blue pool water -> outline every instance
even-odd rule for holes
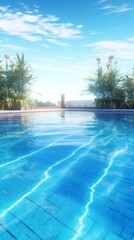
[[[100,113],[96,113],[84,111],[57,111],[53,112],[10,114],[0,114],[0,240],[10,240],[14,239],[21,240],[87,240],[134,240],[134,177],[134,114]]]

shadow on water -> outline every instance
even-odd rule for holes
[[[12,114],[9,114],[5,115],[0,115],[0,133],[4,131],[8,133],[9,133],[10,130],[14,130],[14,132],[20,130],[20,131],[24,131],[29,129],[29,119],[27,115],[20,114],[16,115]]]

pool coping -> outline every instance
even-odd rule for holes
[[[48,108],[46,109],[37,109],[21,110],[0,110],[0,114],[13,114],[20,113],[18,114],[23,113],[33,113],[44,112],[48,112],[65,111],[85,111],[94,112],[113,113],[133,113],[134,115],[134,109],[104,109],[88,108]]]

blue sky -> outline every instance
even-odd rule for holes
[[[28,63],[31,65],[36,80],[33,87],[33,97],[45,101],[50,100],[56,103],[60,98],[60,94],[64,93],[67,100],[88,99],[92,99],[94,96],[81,96],[81,91],[86,87],[85,78],[94,73],[96,68],[96,58],[100,56],[102,65],[106,63],[109,55],[114,55],[119,69],[121,73],[131,73],[134,66],[134,29],[133,25],[134,19],[134,4],[133,0],[57,0],[45,0],[19,1],[12,3],[8,0],[1,0],[0,5],[0,59],[3,59],[5,54],[9,54],[12,61],[15,57],[16,53],[24,53]]]

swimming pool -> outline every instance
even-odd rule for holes
[[[45,240],[119,240],[123,239],[130,240],[134,240],[134,207],[133,203],[134,183],[134,173],[133,169],[134,163],[134,114],[116,113],[105,113],[82,111],[52,111],[40,113],[28,113],[0,115],[0,240],[12,240],[12,239],[25,240],[29,239],[34,240],[42,239]]]

